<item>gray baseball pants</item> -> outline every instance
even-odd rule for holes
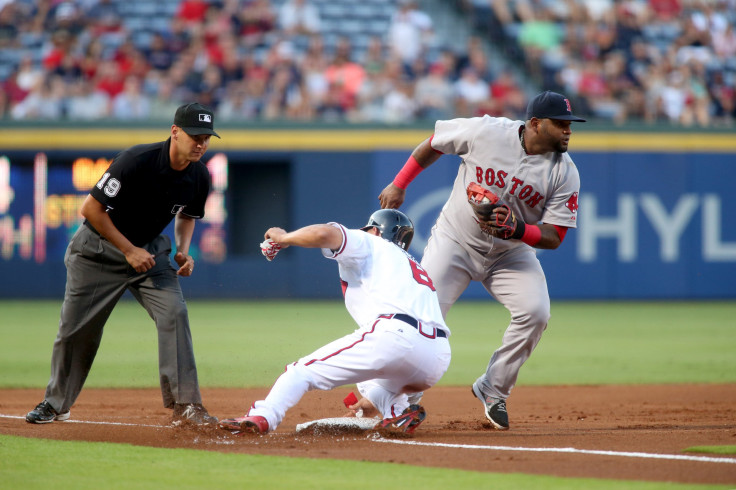
[[[168,236],[162,235],[142,247],[155,256],[156,266],[144,273],[137,273],[127,262],[122,252],[86,225],[81,225],[68,245],[64,260],[67,270],[67,279],[58,332],[53,348],[51,363],[51,376],[44,397],[60,414],[70,409],[80,393],[92,365],[101,341],[104,326],[115,306],[126,290],[130,291],[155,322],[158,334],[159,367],[160,383],[164,407],[171,408],[176,403],[201,403],[201,398],[186,305],[176,273],[169,260],[171,242]]]
[[[550,317],[550,302],[545,275],[534,250],[529,247],[518,247],[485,256],[460,244],[447,234],[435,228],[428,242],[421,264],[432,279],[436,288],[442,312],[445,317],[450,309],[472,281],[481,282],[487,291],[509,311],[511,320],[503,336],[502,344],[493,354],[487,366],[486,372],[478,378],[481,390],[485,395],[506,400],[516,383],[521,366],[527,361],[540,340]]]

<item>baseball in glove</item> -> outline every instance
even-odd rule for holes
[[[518,239],[523,236],[525,228],[525,223],[516,217],[510,207],[506,204],[494,193],[473,182],[471,182],[466,189],[468,200],[476,216],[476,220],[479,224],[482,231],[495,237],[503,239]]]
[[[489,220],[493,212],[499,204],[500,198],[491,191],[486,189],[475,183],[471,182],[466,189],[468,200],[475,214],[480,220],[487,221]]]

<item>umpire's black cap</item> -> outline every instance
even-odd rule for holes
[[[178,108],[174,117],[174,125],[178,126],[189,135],[196,135],[209,134],[221,138],[213,129],[213,124],[214,118],[213,111],[206,106],[196,102],[183,105]]]
[[[551,119],[572,121],[581,122],[586,122],[586,120],[572,114],[571,107],[569,100],[562,95],[558,93],[550,91],[545,91],[535,96],[529,103],[527,107],[527,120],[533,117],[540,119]]]

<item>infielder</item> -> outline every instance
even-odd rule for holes
[[[473,394],[483,403],[485,415],[495,428],[505,430],[509,428],[506,400],[516,382],[519,371],[538,343],[550,317],[550,303],[545,276],[533,248],[554,249],[560,246],[569,228],[575,228],[578,206],[579,174],[567,152],[571,132],[571,121],[586,121],[572,114],[569,100],[562,95],[548,91],[536,95],[528,105],[526,122],[488,116],[436,121],[434,134],[416,147],[403,168],[378,197],[383,208],[398,208],[404,201],[407,186],[418,174],[439,159],[442,154],[456,154],[462,158],[451,194],[433,227],[421,264],[434,281],[444,316],[472,281],[479,281],[493,297],[507,308],[511,317],[500,347],[493,353],[486,370],[472,385]]]
[[[448,338],[451,332],[443,320],[432,279],[414,258],[406,252],[414,233],[412,222],[398,210],[380,210],[373,213],[365,227],[354,231],[336,223],[312,225],[288,233],[280,228],[270,228],[265,234],[267,241],[262,244],[263,253],[271,260],[282,247],[295,246],[322,249],[323,256],[337,261],[346,307],[359,327],[354,332],[330,343],[289,365],[275,383],[265,399],[255,402],[245,416],[221,421],[219,426],[230,431],[264,433],[275,430],[282,421],[287,410],[294,406],[306,392],[314,389],[329,390],[339,386],[356,383],[359,392],[384,416],[380,426],[397,428],[411,434],[426,417],[425,409],[418,404],[421,393],[435,384],[447,370],[451,356]]]
[[[213,129],[213,112],[206,107],[194,102],[177,108],[168,140],[156,143],[134,146],[118,154],[83,203],[81,210],[85,220],[72,238],[66,252],[67,282],[57,338],[54,343],[51,362],[51,375],[43,401],[25,417],[29,423],[47,423],[69,419],[71,408],[82,389],[100,344],[105,323],[121,296],[129,290],[155,321],[158,332],[159,374],[164,406],[173,409],[174,419],[201,425],[218,423],[202,405],[186,306],[178,276],[189,277],[193,274],[194,261],[189,252],[196,219],[203,217],[210,186],[210,173],[200,160],[208,148],[211,135],[219,137]],[[171,240],[161,232],[175,218],[176,270],[170,264]]]

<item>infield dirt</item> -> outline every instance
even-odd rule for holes
[[[376,432],[337,434],[296,433],[297,424],[317,419],[347,415],[341,399],[351,391],[348,387],[326,392],[310,392],[287,414],[283,424],[270,434],[237,436],[218,429],[205,430],[170,426],[171,411],[163,408],[158,389],[133,390],[85,389],[74,406],[70,421],[41,425],[27,424],[22,417],[43,398],[43,389],[0,390],[0,433],[25,437],[88,441],[100,441],[169,448],[179,447],[221,452],[361,460],[493,472],[539,474],[573,477],[701,483],[736,484],[736,455],[700,455],[682,452],[692,446],[736,445],[736,385],[701,385],[517,387],[508,401],[511,429],[504,432],[493,430],[483,415],[481,403],[473,397],[469,387],[435,387],[427,392],[422,402],[429,415],[413,437],[397,436],[399,440],[485,447],[467,448],[376,443]],[[264,398],[268,388],[254,389],[203,389],[204,402],[210,413],[221,418],[241,416],[253,401]],[[628,453],[624,455],[541,452],[495,449],[489,446],[509,448],[567,448]],[[634,453],[706,456],[733,462],[685,461],[639,457]],[[104,422],[112,424],[77,423],[73,421]]]

